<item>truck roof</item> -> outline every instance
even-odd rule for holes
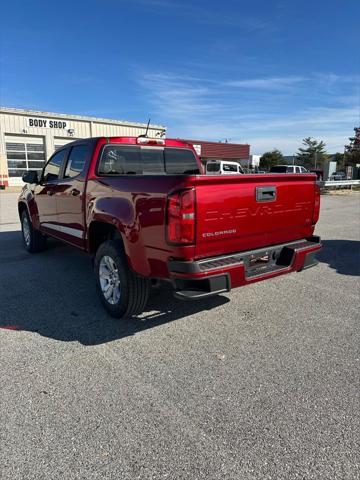
[[[189,148],[195,152],[193,145],[184,141],[176,139],[165,138],[156,138],[137,136],[139,137],[129,136],[114,136],[108,137],[102,136],[100,137],[93,137],[74,140],[71,144],[81,143],[85,141],[90,141],[95,142],[99,140],[107,140],[107,143],[121,143],[130,145],[157,146],[171,147],[184,148]],[[67,147],[70,143],[66,145]]]

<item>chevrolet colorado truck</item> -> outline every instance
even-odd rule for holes
[[[110,314],[119,318],[138,314],[144,310],[152,283],[170,282],[177,297],[183,299],[198,299],[229,291],[233,288],[249,284],[316,265],[315,253],[321,248],[320,238],[312,234],[319,216],[320,193],[315,174],[204,175],[201,162],[192,146],[181,141],[169,139],[140,137],[91,138],[75,141],[56,151],[47,162],[41,172],[27,171],[23,176],[25,184],[19,197],[18,210],[21,221],[24,247],[29,252],[39,252],[45,248],[47,237],[54,237],[88,252],[94,256],[95,277],[101,301]]]

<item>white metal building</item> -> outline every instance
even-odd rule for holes
[[[58,148],[72,141],[81,138],[104,136],[136,136],[145,133],[146,124],[116,120],[29,110],[0,107],[0,185],[11,186],[22,185],[22,173],[29,169],[41,169],[45,161]],[[164,126],[150,124],[148,133],[150,137],[160,136],[165,130]]]

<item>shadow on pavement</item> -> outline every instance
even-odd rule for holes
[[[20,232],[1,232],[0,237],[0,269],[3,282],[0,286],[0,301],[3,308],[0,317],[0,328],[4,329],[36,332],[43,336],[62,341],[78,341],[85,345],[95,345],[126,337],[206,310],[210,310],[229,302],[228,298],[219,296],[194,302],[184,302],[174,298],[170,289],[165,287],[153,292],[143,315],[131,319],[121,320],[114,319],[107,314],[101,305],[96,292],[92,269],[92,260],[90,256],[76,249],[51,239],[49,240],[47,250],[37,254],[29,254],[23,250]]]
[[[322,240],[323,247],[316,257],[321,262],[326,263],[340,274],[354,276],[360,276],[360,241],[350,240],[342,240]]]

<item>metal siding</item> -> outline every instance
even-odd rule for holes
[[[234,159],[245,159],[249,158],[250,149],[250,145],[246,144],[237,144],[218,142],[211,142],[205,141],[184,139],[183,141],[188,142],[186,143],[201,145],[201,157],[204,158],[225,159],[229,160]]]
[[[141,134],[145,133],[145,128],[136,126],[120,125],[101,123],[93,122],[93,136],[137,136]],[[149,129],[149,136],[155,137],[156,133],[161,131],[161,129]]]
[[[76,138],[86,138],[92,136],[136,136],[144,133],[146,125],[127,122],[122,123],[116,120],[112,123],[111,121],[105,122],[96,121],[96,119],[90,120],[79,120],[63,114],[53,114],[45,115],[44,112],[37,112],[31,111],[22,113],[18,113],[9,111],[9,113],[0,112],[0,130],[5,133],[16,134],[25,134],[24,129],[27,135],[40,135],[44,136],[51,131],[51,137],[57,137],[70,138],[63,129],[53,129],[27,126],[27,119],[30,117],[41,117],[45,119],[55,119],[67,121],[67,129],[74,129]],[[163,127],[151,126],[149,129],[149,136],[155,137],[156,133],[163,131]],[[91,133],[91,120],[93,126]]]
[[[0,107],[0,114],[4,113],[13,115],[31,117],[40,117],[47,118],[60,119],[85,122],[95,122],[113,125],[127,126],[141,128],[145,128],[146,124],[143,123],[131,122],[123,120],[119,120],[100,118],[85,116],[67,114],[51,112],[28,110],[12,108]],[[151,124],[151,128],[158,130],[163,130],[165,126]]]
[[[136,136],[145,133],[146,124],[116,120],[62,114],[51,112],[46,112],[0,107],[0,175],[7,176],[8,172],[7,161],[5,150],[5,141],[11,138],[18,142],[34,142],[44,143],[45,155],[48,158],[54,151],[54,145],[57,144],[70,142],[78,138],[86,138],[92,136]],[[67,129],[54,129],[37,127],[29,127],[26,120],[30,117],[58,120],[63,120],[67,122]],[[155,137],[157,133],[160,133],[166,128],[161,125],[150,125],[149,132],[149,137]],[[12,177],[10,185],[21,185],[22,182],[20,177]],[[67,134],[68,129],[74,129],[74,138]]]

